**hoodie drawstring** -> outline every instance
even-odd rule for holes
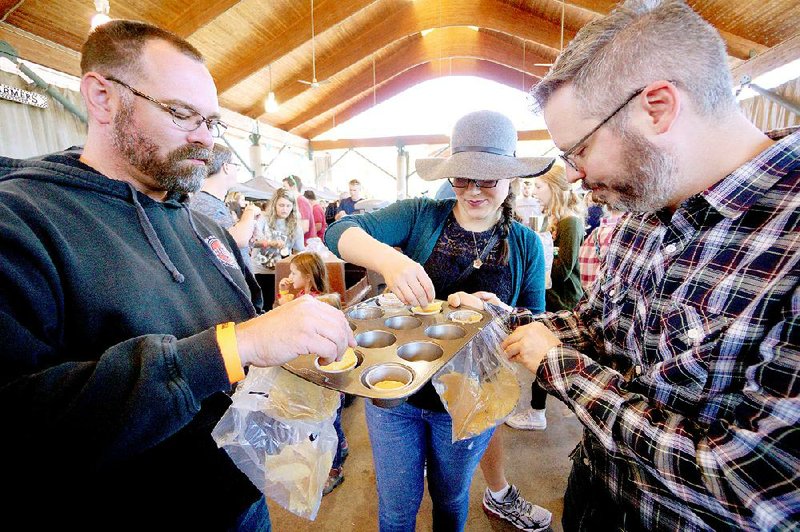
[[[171,260],[159,239],[157,234],[138,199],[136,190],[133,186],[129,184],[132,197],[132,201],[135,207],[138,219],[141,227],[149,243],[155,252],[160,261],[171,275],[174,281],[178,283],[183,283],[185,279],[184,275],[178,270]]]

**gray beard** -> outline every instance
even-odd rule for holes
[[[656,147],[641,135],[633,131],[623,130],[621,137],[625,147],[622,156],[625,169],[608,187],[616,193],[615,197],[606,202],[611,209],[634,212],[654,212],[666,207],[674,196],[679,181],[677,161],[673,155]]]
[[[188,145],[175,149],[164,157],[158,155],[159,146],[149,137],[138,130],[133,117],[132,106],[125,101],[120,110],[114,118],[112,143],[115,149],[125,157],[129,164],[151,179],[157,185],[159,190],[165,191],[169,195],[181,195],[198,191],[208,174],[207,166],[187,165],[182,162],[193,158],[209,160],[211,156],[211,151],[203,147]]]

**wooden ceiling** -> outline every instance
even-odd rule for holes
[[[142,20],[164,27],[190,40],[205,56],[224,107],[310,139],[410,87],[427,80],[446,75],[478,75],[526,91],[548,68],[534,65],[553,62],[559,50],[584,24],[610,11],[616,3],[609,0],[455,0],[314,0],[316,78],[327,81],[314,89],[298,81],[312,78],[311,0],[110,0],[112,17]],[[689,4],[719,29],[728,46],[733,72],[757,72],[800,57],[800,0],[689,0]],[[18,50],[20,57],[74,75],[79,75],[79,49],[88,32],[95,5],[92,0],[0,0],[0,37]],[[272,87],[281,106],[277,113],[265,114],[263,102],[270,86],[270,71]],[[420,31],[435,29],[423,36]]]

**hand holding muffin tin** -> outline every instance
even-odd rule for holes
[[[315,356],[302,356],[284,365],[287,370],[315,384],[359,396],[370,398],[380,406],[393,406],[417,391],[492,319],[487,313],[466,307],[452,308],[444,301],[440,313],[422,315],[414,314],[409,307],[381,306],[377,296],[345,311],[358,345],[355,349],[357,361],[355,367],[347,371],[327,372],[320,369]],[[384,388],[389,380],[395,388]]]

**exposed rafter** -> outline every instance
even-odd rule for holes
[[[284,17],[282,31],[270,34],[254,32],[251,39],[230,50],[226,61],[218,66],[211,69],[219,92],[223,93],[231,87],[295,49],[310,42],[310,6],[304,2],[298,9],[303,15],[290,20]],[[324,3],[315,20],[315,31],[319,34],[335,26],[362,9],[372,4],[375,0],[337,0]],[[308,72],[311,71],[310,54]],[[327,77],[325,73],[318,77]]]
[[[552,55],[539,58],[543,62],[551,62],[557,54],[560,43],[560,26],[539,18],[533,17],[527,12],[499,0],[463,0],[447,9],[438,10],[439,3],[434,0],[425,0],[418,2],[406,2],[405,7],[393,12],[388,16],[365,27],[357,39],[351,39],[346,46],[340,46],[323,61],[318,61],[317,77],[328,79],[350,66],[372,55],[391,44],[409,36],[418,35],[421,30],[426,29],[474,25],[479,23],[481,27],[537,43],[550,48]],[[276,95],[280,101],[287,101],[304,91],[303,87],[291,81],[276,89]],[[250,116],[259,106],[262,96],[252,102],[249,110],[244,113]],[[565,39],[571,39],[576,32],[568,28],[565,32]],[[221,94],[231,84],[217,84]],[[526,17],[531,20],[525,25],[518,22]],[[304,70],[310,70],[310,63]],[[429,38],[438,32],[432,32]],[[241,78],[243,70],[239,68]]]
[[[447,75],[472,75],[495,81],[513,88],[520,88],[522,81],[522,73],[515,69],[489,61],[471,58],[447,59]],[[377,88],[377,103],[381,103],[422,82],[441,77],[442,71],[437,62],[426,62],[404,71]],[[335,108],[337,122],[341,123],[367,110],[373,106],[371,91],[367,90]],[[296,128],[295,133],[306,138],[313,138],[330,129],[330,111],[309,120]],[[527,87],[536,79],[528,75],[525,80]]]
[[[407,43],[394,54],[377,61],[375,67],[377,80],[379,84],[416,65],[427,62],[435,62],[454,57],[464,57],[481,58],[505,65],[518,70],[522,71],[522,45],[502,40],[486,32],[476,32],[464,27],[441,28],[425,37],[418,36],[409,38]],[[371,90],[373,86],[372,61],[362,61],[360,70],[348,74],[348,83],[331,89],[318,90],[314,95],[315,99],[329,107],[334,107],[362,92]],[[308,113],[300,115],[294,120],[280,125],[284,129],[291,130],[317,114],[312,104]],[[541,75],[547,70],[530,65],[548,59],[528,53],[526,61],[528,73]],[[287,101],[290,91],[296,94],[294,86],[279,88],[277,95],[280,101]],[[263,107],[256,105],[245,114],[255,112],[255,117],[263,114]]]
[[[296,0],[158,0],[111,0],[111,17],[147,21],[185,37],[202,52],[216,82],[222,107],[278,125],[282,124],[301,134],[316,135],[332,125],[332,108],[338,124],[402,87],[443,73],[445,61],[454,74],[492,75],[501,70],[510,85],[528,90],[535,79],[525,75],[543,75],[546,69],[531,67],[535,63],[552,63],[561,47],[562,19],[566,44],[582,26],[610,12],[618,3],[612,0],[315,0],[317,77],[331,83],[309,92],[296,79],[308,79],[312,72],[309,2]],[[800,18],[796,0],[687,0],[688,4],[719,30],[725,41],[736,81],[745,70],[753,76],[793,58]],[[0,0],[0,38],[18,50],[20,57],[77,76],[79,72],[79,50],[89,31],[89,22],[94,11],[92,0]],[[270,78],[281,106],[279,113],[261,116]],[[479,33],[462,31],[465,26],[478,26]],[[436,29],[421,40],[420,30]],[[375,60],[374,80],[371,59]],[[524,67],[519,57],[526,55]],[[271,63],[272,77],[266,72]]]

